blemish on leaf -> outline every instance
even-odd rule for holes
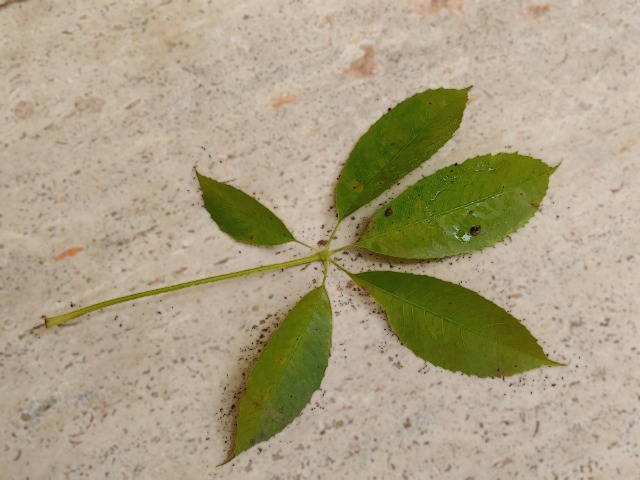
[[[387,208],[384,213],[384,215],[388,217],[389,216],[391,216],[393,212],[392,209],[393,208]]]
[[[319,240],[317,243],[317,245],[321,247],[326,246],[327,242],[326,240]]]
[[[362,183],[355,181],[352,185],[352,189],[357,192],[360,192],[364,190],[364,186]]]
[[[481,229],[481,226],[479,225],[475,225],[470,228],[470,233],[472,236],[476,236],[480,233]]]

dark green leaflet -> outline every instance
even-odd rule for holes
[[[281,220],[266,207],[251,196],[232,186],[202,175],[196,172],[201,189],[205,208],[220,228],[224,232],[241,242],[256,245],[277,245],[296,240]]]
[[[340,220],[344,218],[377,197],[403,177],[427,160],[445,144],[459,127],[466,104],[469,88],[461,90],[443,89],[429,90],[415,95],[402,102],[379,119],[359,140],[354,147],[342,171],[336,187],[336,205]]]
[[[358,274],[351,274],[351,278],[371,295],[385,310],[390,326],[403,344],[424,360],[446,369],[483,377],[508,376],[543,366],[555,366],[559,364],[549,359],[526,328],[506,311],[474,292],[463,287],[431,277],[390,271],[372,271]]]

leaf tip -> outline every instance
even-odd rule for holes
[[[214,466],[217,467],[215,468],[221,467],[227,464],[237,457],[236,456],[235,451],[234,451],[230,453],[227,458],[220,463]]]
[[[203,178],[207,178],[206,177],[199,173],[199,172],[196,165],[194,165],[194,171],[196,175],[196,177],[200,185],[201,185],[202,181]]]
[[[548,358],[547,359],[546,363],[545,361],[545,366],[554,367],[566,367],[567,365],[567,364],[554,361]]]

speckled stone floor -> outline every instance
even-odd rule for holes
[[[0,0],[0,433],[1,477],[9,479],[165,479],[188,478],[263,479],[633,479],[640,469],[639,237],[640,12],[635,1],[495,1],[447,0],[349,1],[147,1],[143,2]],[[304,242],[315,244],[333,224],[333,188],[342,164],[357,139],[385,110],[413,93],[432,87],[462,88],[474,85],[459,133],[434,158],[392,191],[392,195],[434,169],[482,153],[517,150],[559,166],[539,214],[507,243],[457,260],[396,267],[464,283],[520,317],[553,359],[568,363],[565,368],[542,369],[512,378],[488,380],[454,374],[424,364],[398,343],[370,298],[351,291],[346,277],[333,270],[327,283],[334,311],[333,351],[326,376],[310,407],[278,436],[219,468],[230,449],[238,394],[263,337],[322,275],[318,268],[298,268],[205,286],[96,312],[65,328],[32,330],[42,317],[131,292],[301,256],[302,247],[258,248],[239,246],[218,230],[201,206],[193,166],[244,189],[271,207]],[[355,271],[371,268],[372,258],[344,255],[344,263]],[[358,219],[339,230],[340,241],[349,240],[357,230]],[[386,261],[373,260],[373,266],[388,268]]]

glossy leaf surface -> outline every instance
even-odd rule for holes
[[[359,139],[351,153],[342,171],[336,187],[336,202],[339,219],[344,218],[377,197],[400,179],[426,161],[448,141],[459,127],[467,100],[468,88],[462,90],[444,89],[428,90],[408,98],[384,115]]]
[[[231,458],[278,433],[297,417],[310,400],[313,393],[319,388],[327,366],[331,347],[332,317],[329,299],[325,287],[320,287],[306,294],[290,312],[265,346],[250,374],[239,408],[235,446]]]
[[[550,176],[555,169],[534,158],[513,153],[501,153],[472,158],[459,165],[447,167],[419,181],[378,211],[356,245],[377,253],[400,258],[423,259],[438,258],[475,251],[499,242],[525,224],[536,212],[547,190]]]
[[[439,367],[481,377],[508,376],[539,367],[559,365],[548,358],[527,329],[506,311],[474,292],[463,287],[431,277],[388,271],[376,271],[350,275],[360,287],[366,290],[385,311],[390,325],[402,343],[419,357]]]
[[[221,230],[240,242],[256,245],[278,245],[295,240],[292,234],[280,219],[261,203],[251,196],[232,186],[202,175],[196,172],[201,189],[204,206]]]

